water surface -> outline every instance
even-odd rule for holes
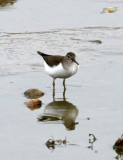
[[[0,126],[1,130],[0,135],[0,159],[9,160],[10,158],[14,160],[37,159],[41,158],[46,159],[69,159],[73,160],[82,158],[86,160],[93,159],[114,159],[118,155],[112,148],[117,138],[121,136],[123,130],[122,126],[123,116],[123,85],[122,81],[123,77],[123,22],[122,15],[123,5],[122,1],[109,0],[95,1],[78,1],[70,0],[61,2],[57,0],[53,1],[46,0],[46,1],[19,0],[17,1],[8,1],[0,6],[0,91],[1,102],[0,113]],[[80,66],[78,73],[66,81],[66,90],[64,98],[64,88],[62,85],[62,80],[58,79],[56,81],[55,97],[53,97],[52,80],[44,71],[42,58],[37,53],[38,50],[48,54],[63,55],[70,51],[75,52]],[[23,93],[29,88],[37,88],[46,93],[42,98],[42,107],[31,111],[24,103],[27,100]],[[70,141],[65,145],[56,145],[54,150],[49,150],[45,144],[47,140],[52,138],[56,140],[60,139]],[[111,6],[118,7],[118,11],[112,14],[101,14],[102,9]],[[90,138],[89,134],[94,134],[97,139],[93,144],[88,142]],[[42,122],[38,121],[39,117]]]

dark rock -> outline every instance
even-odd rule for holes
[[[121,137],[117,139],[117,140],[113,146],[113,148],[116,152],[118,155],[122,155],[123,157],[123,134]]]

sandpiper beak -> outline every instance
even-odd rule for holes
[[[80,64],[74,59],[71,60],[73,61],[78,65]]]

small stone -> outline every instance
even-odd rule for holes
[[[87,119],[88,120],[90,120],[89,116]]]
[[[44,93],[38,89],[30,89],[26,91],[25,90],[24,94],[27,98],[32,99],[39,98],[44,95]]]
[[[43,102],[37,99],[32,99],[34,100],[30,100],[26,102],[25,103],[30,110],[40,109],[39,108],[41,107],[42,103]]]

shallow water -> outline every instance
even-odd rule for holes
[[[5,160],[12,159],[37,159],[41,158],[46,159],[82,159],[114,159],[117,155],[112,147],[117,139],[123,133],[123,103],[122,99],[123,95],[123,85],[122,81],[123,77],[123,21],[122,17],[123,1],[108,0],[106,1],[75,1],[71,0],[61,2],[56,0],[51,3],[49,0],[45,1],[37,1],[37,3],[31,0],[19,0],[12,4],[7,3],[0,8],[0,94],[1,100],[0,115],[0,158]],[[52,79],[44,73],[42,58],[37,53],[37,49],[48,54],[53,54],[64,55],[70,51],[75,52],[80,66],[78,73],[66,81],[66,90],[64,98],[64,89],[62,85],[62,80],[58,79],[56,81],[55,100],[53,96],[52,83]],[[32,111],[23,103],[28,100],[23,95],[26,89],[37,88],[45,92],[45,95],[41,99],[43,104],[41,108]],[[65,145],[56,145],[53,150],[49,150],[45,144],[49,138],[56,140],[60,139],[64,140],[66,136],[68,143]],[[118,12],[111,14],[101,14],[102,9],[111,6],[118,7]],[[97,139],[93,144],[89,143],[90,138],[89,134],[94,134]],[[39,117],[42,121],[38,121]]]

